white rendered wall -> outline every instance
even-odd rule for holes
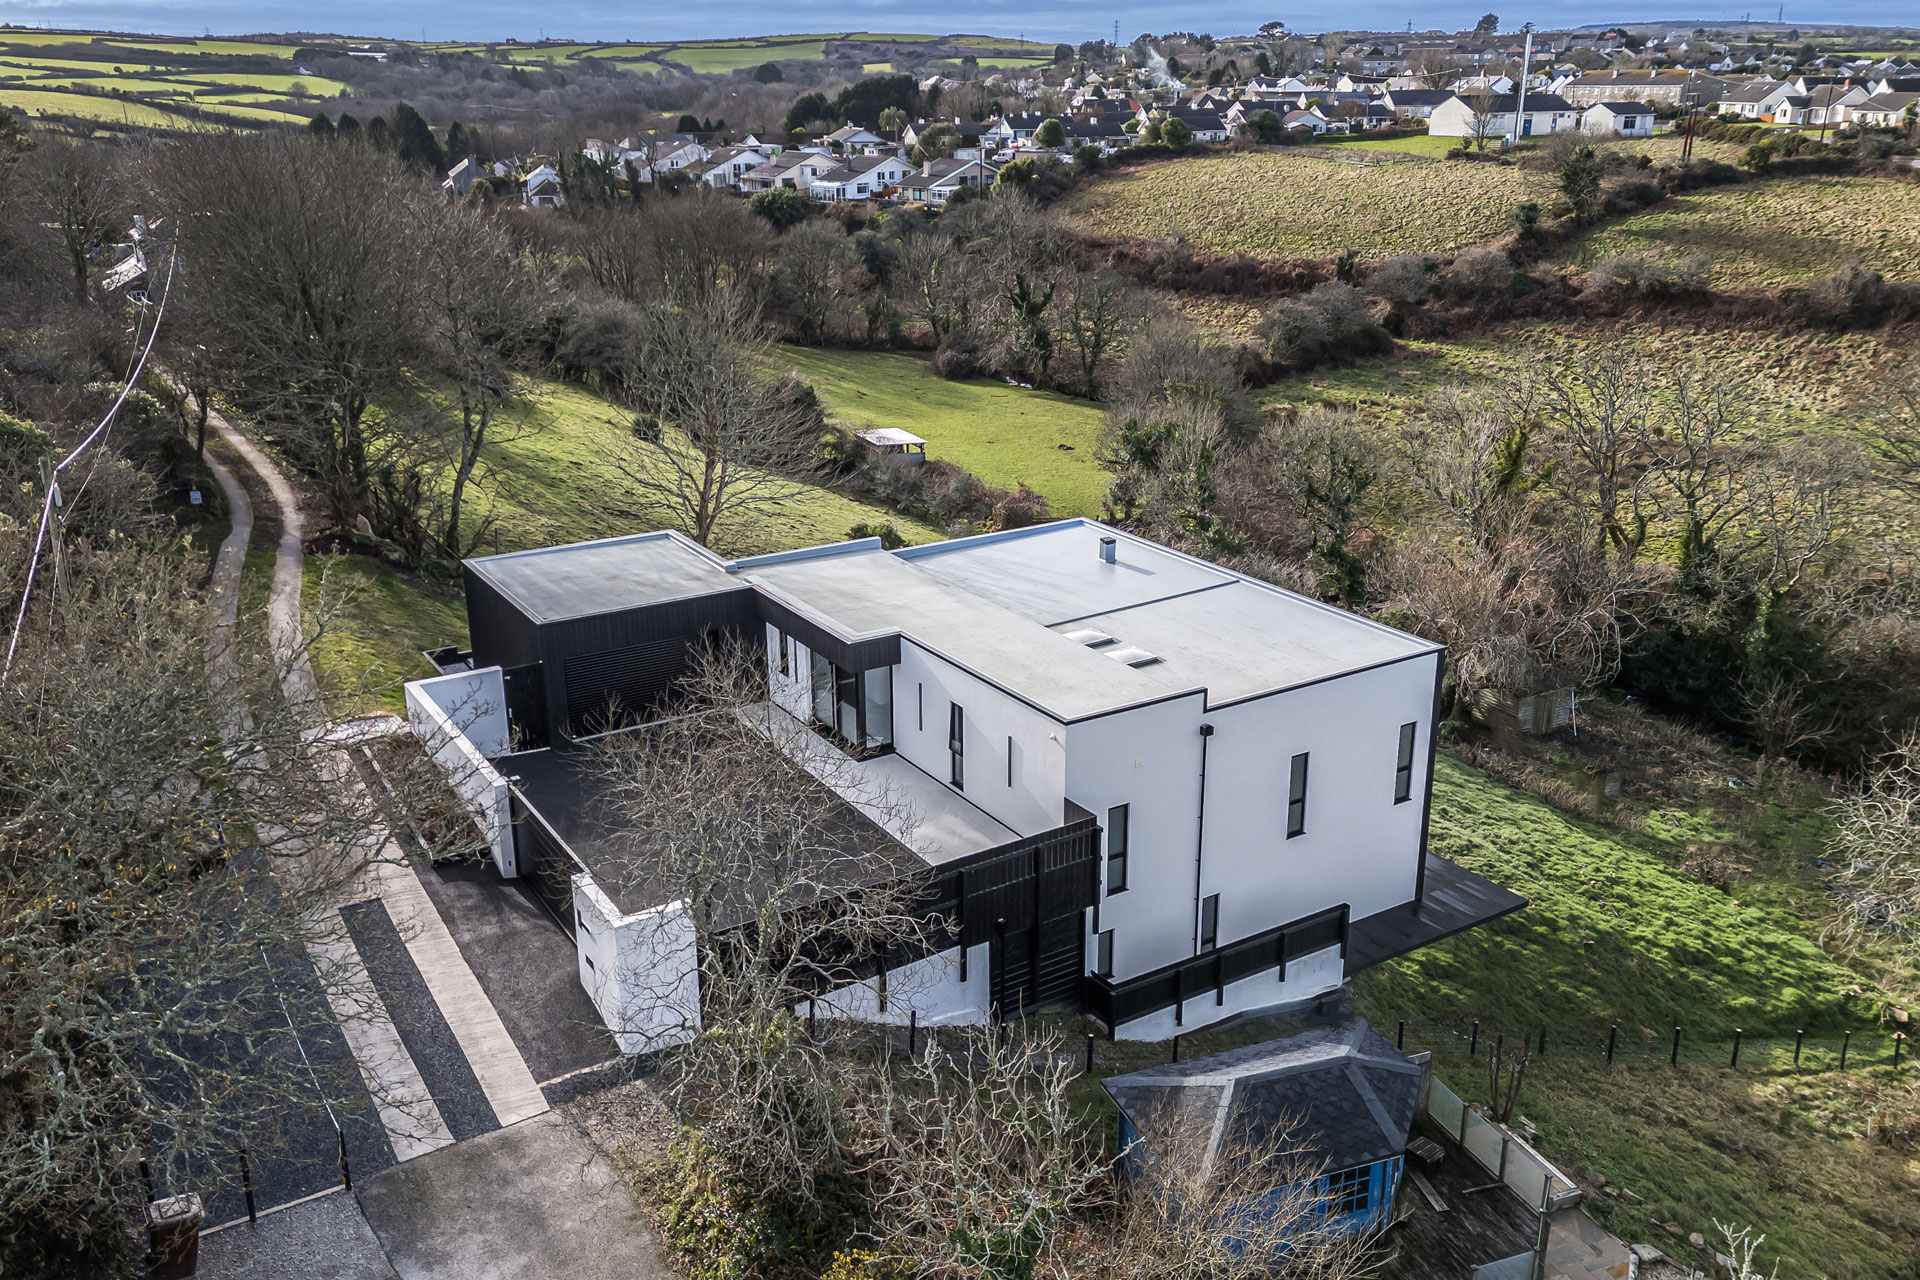
[[[1200,790],[1200,725],[1204,719],[1202,696],[1195,694],[1069,725],[1066,794],[1093,812],[1103,831],[1098,927],[1115,930],[1114,977],[1125,979],[1193,955],[1195,860]],[[1106,865],[1109,808],[1122,804],[1129,805],[1128,888],[1120,894],[1106,895]]]
[[[486,757],[506,751],[507,739],[504,686],[498,666],[478,671],[407,683],[404,689],[411,730],[446,774],[450,784],[472,815],[502,877],[517,877],[517,861],[513,841],[507,783]]]
[[[1067,727],[903,637],[900,662],[894,669],[894,732],[896,752],[939,782],[947,783],[951,775],[948,745],[949,707],[956,702],[963,708],[965,721],[965,783],[959,790],[967,800],[1023,837],[1062,826],[1067,789]],[[1012,738],[1012,785],[1008,786],[1008,738]]]
[[[837,1017],[895,1025],[907,1025],[915,1013],[920,1026],[985,1024],[991,1002],[989,945],[980,943],[968,949],[965,981],[961,980],[960,948],[956,947],[890,971],[887,978],[887,1008],[881,1012],[877,978],[843,988],[816,999],[815,1012],[819,1017]],[[805,1014],[804,1004],[795,1012]]]
[[[1115,1030],[1115,1038],[1125,1040],[1163,1041],[1182,1031],[1191,1031],[1234,1015],[1286,1005],[1297,1005],[1339,989],[1344,984],[1344,961],[1337,945],[1288,962],[1286,981],[1280,982],[1276,970],[1264,971],[1225,985],[1223,1002],[1217,1004],[1213,991],[1201,992],[1178,1009],[1171,1007],[1119,1025]]]
[[[1411,900],[1417,883],[1437,655],[1414,658],[1208,713],[1215,728],[1208,761],[1206,836],[1200,896],[1219,893],[1221,943],[1346,903],[1354,920]],[[1291,839],[1285,837],[1290,759],[1301,751],[1309,754],[1305,834]],[[1416,722],[1411,797],[1398,805],[1393,798],[1399,727]]]
[[[682,901],[623,916],[587,874],[577,873],[572,880],[579,978],[623,1053],[634,1054],[682,1044],[696,1037],[701,1027],[698,957],[695,928]]]
[[[1245,703],[1205,711],[1197,694],[1070,726],[1067,795],[1093,811],[1105,830],[1110,806],[1126,803],[1131,813],[1126,892],[1106,896],[1103,867],[1098,927],[1114,930],[1114,979],[1123,980],[1194,955],[1197,902],[1210,894],[1220,895],[1218,939],[1222,945],[1345,903],[1354,920],[1412,899],[1418,868],[1437,656],[1423,656]],[[1290,758],[1301,751],[1309,755],[1306,831],[1294,839],[1285,838]],[[1416,722],[1411,798],[1393,803],[1399,726]],[[1206,751],[1205,837],[1196,893],[1196,843],[1199,827],[1201,723],[1215,726]]]

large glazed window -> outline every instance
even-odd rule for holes
[[[854,754],[871,754],[890,750],[893,742],[892,673],[890,666],[859,672],[847,671],[815,652],[812,656],[811,717],[815,728]]]

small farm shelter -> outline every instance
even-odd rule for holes
[[[914,462],[924,462],[926,457],[926,440],[900,428],[885,427],[864,429],[855,432],[856,437],[876,451],[885,454],[903,456]]]
[[[1361,1019],[1106,1080],[1102,1084],[1119,1109],[1118,1141],[1124,1173],[1136,1177],[1149,1157],[1204,1162],[1200,1173],[1212,1178],[1224,1159],[1270,1156],[1284,1143],[1288,1159],[1315,1170],[1327,1215],[1343,1228],[1368,1229],[1388,1220],[1401,1176],[1405,1149],[1421,1092],[1422,1070]],[[1270,1203],[1299,1184],[1273,1187]]]

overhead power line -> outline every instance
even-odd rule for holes
[[[0,693],[5,690],[20,641],[40,561],[53,513],[59,473],[69,467],[106,432],[137,382],[151,353],[163,319],[174,272],[175,256],[170,254],[166,279],[148,336],[136,362],[118,395],[96,427],[67,455],[51,469],[16,620],[8,645],[4,666],[0,666]]]

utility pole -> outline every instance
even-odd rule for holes
[[[1529,22],[1523,25],[1525,40],[1522,75],[1518,84],[1513,127],[1509,139],[1510,144],[1518,141],[1524,126],[1524,113],[1527,83],[1530,73],[1530,64],[1533,24]]]
[[[50,518],[48,522],[51,554],[53,562],[56,599],[65,601],[71,597],[67,565],[64,553],[64,500],[59,487],[53,460],[44,457],[41,461],[42,478],[49,494]]]

